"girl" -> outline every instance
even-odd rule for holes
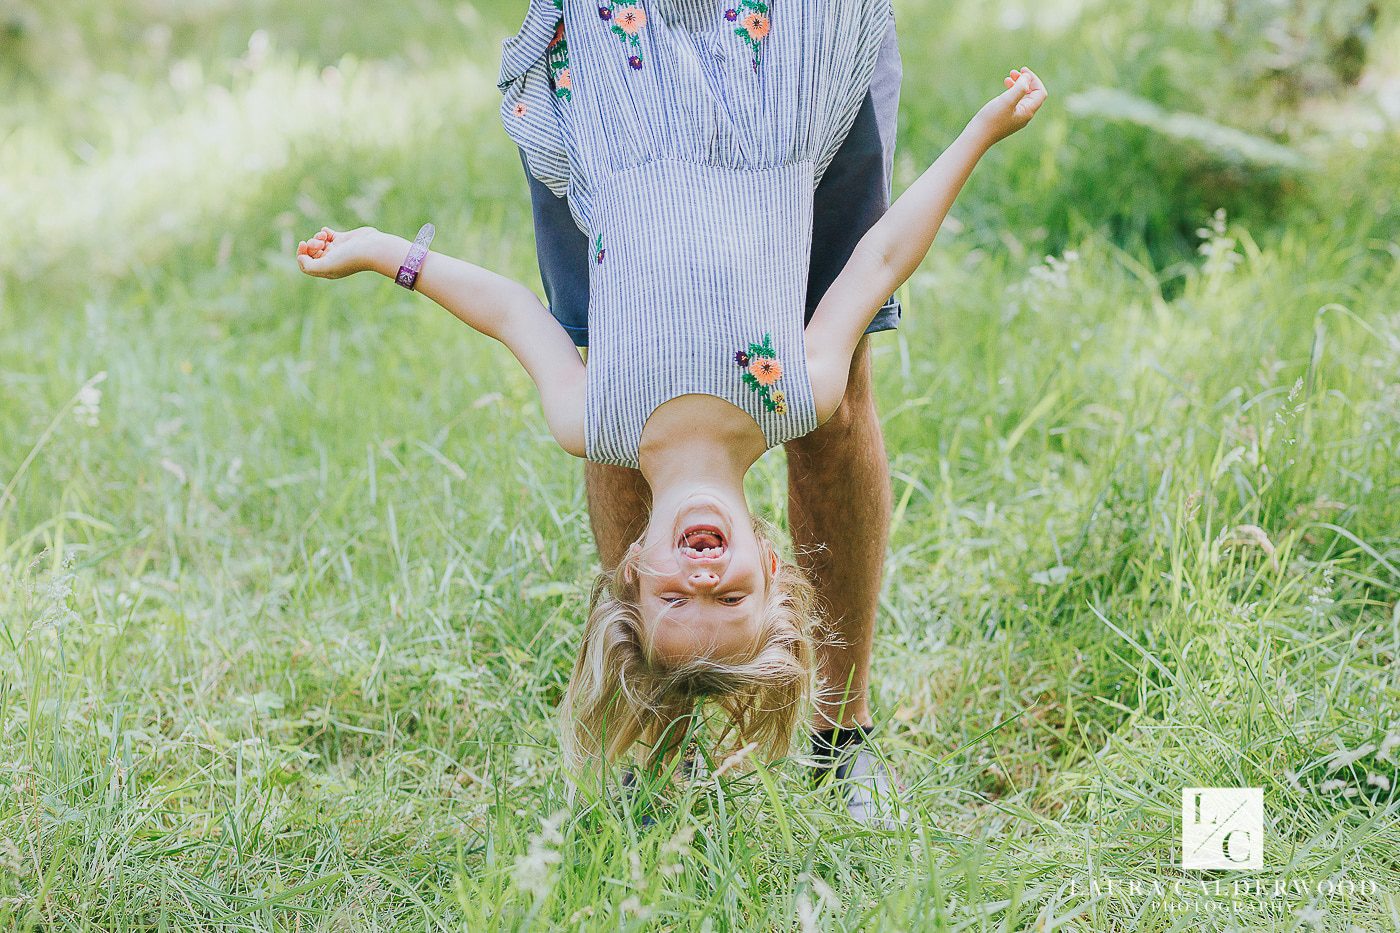
[[[952,144],[869,230],[804,327],[813,191],[862,102],[890,11],[889,0],[783,0],[772,11],[761,1],[663,0],[624,6],[607,0],[532,0],[522,30],[503,45],[502,117],[533,175],[566,199],[590,245],[589,356],[582,361],[566,331],[526,286],[371,227],[320,233],[298,245],[298,265],[309,275],[332,278],[372,269],[428,296],[466,323],[509,347],[538,387],[549,429],[562,448],[575,456],[639,468],[652,489],[650,525],[614,572],[599,576],[564,709],[564,748],[577,771],[614,759],[640,740],[664,752],[666,731],[708,697],[725,709],[739,737],[770,756],[783,755],[813,686],[813,590],[796,566],[781,560],[765,525],[749,514],[743,492],[745,471],[767,450],[815,429],[834,413],[842,398],[854,348],[872,317],[922,261],[958,192],[987,148],[1025,126],[1046,99],[1045,85],[1028,69],[1016,69]]]

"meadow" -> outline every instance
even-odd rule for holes
[[[912,1],[896,4],[904,63],[896,192],[936,156],[1012,65],[1031,64],[1053,88],[1046,112],[980,166],[928,261],[904,289],[901,328],[871,338],[896,506],[877,633],[873,698],[884,751],[908,787],[906,828],[876,833],[852,824],[792,761],[743,767],[658,793],[653,826],[624,798],[569,801],[553,726],[596,566],[579,465],[553,446],[529,381],[507,352],[384,279],[312,280],[296,270],[295,244],[320,228],[371,224],[406,236],[431,219],[440,249],[538,285],[524,177],[496,116],[499,41],[517,27],[523,5],[232,2],[16,3],[0,14],[0,927],[24,930],[1400,930],[1400,84],[1400,4],[1253,4]],[[1265,798],[1264,870],[1204,872],[1179,869],[1182,787],[1262,786]],[[750,504],[782,525],[786,490],[781,451],[750,474]],[[1301,33],[1284,64],[1271,40]]]

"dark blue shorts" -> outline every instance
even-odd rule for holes
[[[821,298],[843,268],[860,239],[889,207],[899,93],[903,70],[892,16],[866,97],[848,135],[831,162],[814,195],[813,235],[805,313],[808,321]],[[588,264],[592,247],[574,222],[567,203],[525,169],[530,189],[539,266],[550,310],[579,347],[588,345]],[[901,307],[892,296],[873,317],[865,333],[894,329],[900,320]]]

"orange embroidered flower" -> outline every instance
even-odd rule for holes
[[[740,23],[753,41],[760,41],[768,35],[770,28],[769,18],[757,12],[749,12]]]
[[[557,25],[553,38],[549,44],[552,46],[557,45],[564,36],[564,25],[562,19]]]
[[[629,36],[635,36],[640,29],[646,24],[646,15],[641,8],[632,6],[617,8],[613,10],[613,21],[618,26]]]
[[[762,386],[770,385],[777,381],[782,375],[782,367],[779,361],[773,358],[765,357],[758,357],[753,360],[748,368],[748,372],[754,376]]]
[[[513,109],[513,114],[517,117],[521,117],[529,110],[523,102],[518,102]]]
[[[555,79],[557,87],[567,89],[571,88],[571,76],[569,68],[564,68],[558,72]]]

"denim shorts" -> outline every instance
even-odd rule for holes
[[[867,230],[887,211],[890,197],[902,63],[892,14],[867,95],[850,130],[814,193],[813,231],[806,303],[807,321]],[[538,261],[550,311],[579,347],[588,346],[588,263],[592,254],[591,244],[575,224],[565,199],[557,197],[525,168],[530,191]],[[895,329],[901,317],[901,307],[893,295],[876,313],[864,333]]]

